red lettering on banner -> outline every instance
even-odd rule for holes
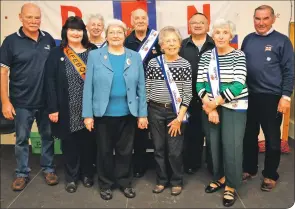
[[[74,16],[78,16],[82,18],[82,13],[79,8],[72,6],[62,6],[61,4],[61,12],[62,22],[62,26],[63,26],[68,18],[68,13],[70,12],[72,12],[76,15]]]
[[[122,21],[127,25],[128,29],[128,34],[132,31],[131,18],[131,13],[133,10],[141,8],[142,9],[146,11],[147,11],[147,2],[145,0],[142,0],[134,2],[127,1],[123,1],[121,2],[122,14]]]
[[[188,34],[191,34],[189,27],[189,20],[193,15],[194,14],[198,12],[198,10],[194,7],[196,6],[187,6],[187,28]],[[209,26],[210,24],[211,15],[210,12],[210,4],[203,4],[203,11],[202,13],[208,18]]]

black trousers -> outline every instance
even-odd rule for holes
[[[281,141],[281,132],[280,127],[282,120],[282,114],[277,111],[279,101],[281,97],[280,96],[263,94],[250,94],[248,102],[247,122],[244,140],[244,147],[243,151],[244,155],[243,160],[243,171],[249,173],[254,176],[258,170],[258,143],[257,139],[259,134],[260,128],[260,124],[262,129],[265,136],[265,154],[264,169],[262,173],[264,177],[276,180],[280,177],[277,171],[280,161],[280,157],[281,153],[280,149]]]
[[[156,163],[157,184],[162,185],[169,185],[169,181],[172,186],[183,186],[183,154],[182,156],[183,148],[183,138],[184,124],[182,124],[182,128],[181,135],[177,135],[176,137],[171,137],[168,133],[169,127],[166,126],[178,116],[172,110],[150,104],[148,108],[148,115],[149,125],[154,146],[154,156]]]
[[[85,176],[88,177],[93,178],[94,173],[93,162],[93,158],[95,150],[93,147],[95,146],[95,142],[94,133],[89,131],[85,128],[76,132],[73,132],[63,139],[61,139],[61,146],[63,154],[65,178],[66,182],[77,182],[80,178]]]
[[[147,168],[148,161],[146,149],[147,149],[148,139],[148,129],[139,129],[136,123],[135,130],[134,147],[133,162],[134,166],[134,170],[135,172],[140,171],[145,171]]]
[[[191,168],[193,169],[197,169],[201,167],[202,161],[202,157],[204,141],[204,134],[202,124],[202,105],[201,101],[198,101],[194,98],[193,98],[188,109],[188,113],[190,114],[189,121],[189,122],[186,126],[184,137],[184,169],[186,170]]]
[[[109,189],[117,183],[121,187],[125,188],[127,187],[131,187],[131,183],[133,175],[132,172],[132,153],[133,147],[136,118],[130,115],[126,116],[118,117],[110,117],[106,116],[102,117],[95,117],[95,131],[97,143],[97,164],[98,182],[101,189]],[[113,154],[113,149],[115,149],[115,157]]]

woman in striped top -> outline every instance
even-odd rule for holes
[[[156,162],[157,184],[153,191],[155,193],[161,193],[169,183],[172,185],[171,195],[178,195],[181,193],[183,184],[183,161],[182,157],[183,145],[183,121],[192,96],[191,85],[191,67],[188,61],[178,55],[181,42],[181,36],[178,30],[169,26],[162,29],[159,34],[159,44],[164,54],[153,59],[149,63],[146,72],[146,85],[148,108],[148,117],[150,128],[155,150],[154,155]],[[169,91],[174,92],[175,97],[179,105],[175,105],[179,108],[173,108],[173,102]],[[176,85],[169,90],[165,79],[166,75],[169,77],[168,82],[174,81]],[[179,94],[175,93],[178,89]],[[174,86],[170,82],[170,86]],[[167,167],[171,167],[168,171]],[[166,66],[164,71],[163,66]]]
[[[212,193],[225,186],[223,204],[228,207],[234,204],[236,197],[235,189],[240,185],[242,179],[243,139],[246,122],[247,98],[248,92],[246,84],[246,77],[247,73],[245,56],[243,52],[235,49],[230,46],[230,40],[235,36],[235,26],[232,22],[219,19],[212,26],[212,36],[217,47],[207,52],[202,55],[199,65],[196,88],[199,96],[202,100],[203,104],[203,116],[206,141],[211,151],[213,166],[214,180],[209,184],[205,190],[208,193]]]

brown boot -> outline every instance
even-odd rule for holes
[[[43,172],[44,177],[47,184],[51,186],[55,185],[59,183],[58,178],[56,174],[52,172],[51,173],[47,173]]]
[[[264,178],[264,179],[261,185],[261,190],[264,191],[268,191],[268,192],[272,190],[276,185],[276,181],[273,180],[268,178]]]
[[[28,182],[29,182],[29,177],[18,177],[13,181],[12,186],[11,185],[13,191],[21,191],[26,187]]]

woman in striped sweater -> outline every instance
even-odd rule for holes
[[[246,77],[247,73],[245,56],[243,52],[235,49],[230,46],[230,41],[235,35],[235,25],[231,22],[219,18],[212,26],[211,34],[216,46],[213,50],[208,51],[202,55],[199,65],[196,88],[199,95],[203,103],[203,111],[204,128],[207,145],[211,150],[213,165],[214,180],[204,189],[208,193],[212,193],[225,186],[223,204],[228,207],[234,204],[236,197],[235,189],[240,185],[242,178],[243,140],[246,122],[246,114],[248,102],[247,98],[248,94],[246,83]]]
[[[154,155],[156,163],[157,184],[153,191],[155,193],[161,193],[169,183],[172,185],[171,195],[178,195],[181,193],[183,184],[183,159],[182,155],[183,147],[183,127],[182,123],[185,118],[186,112],[192,97],[191,82],[191,67],[188,61],[178,55],[181,42],[181,36],[178,30],[173,27],[167,26],[160,31],[159,38],[159,44],[164,54],[153,59],[149,62],[146,73],[146,85],[148,108],[148,119],[155,150]]]

